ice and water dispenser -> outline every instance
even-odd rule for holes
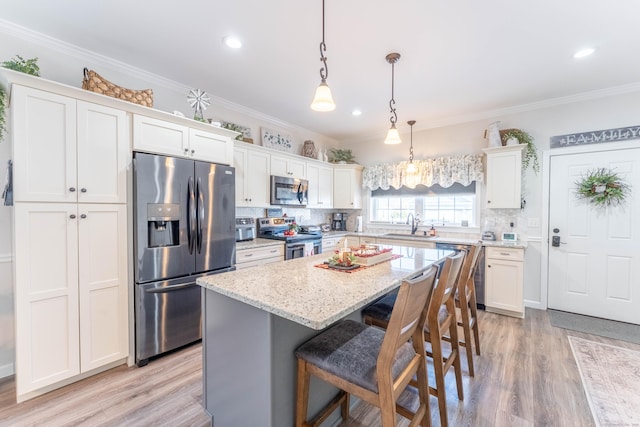
[[[180,208],[180,204],[147,204],[147,211],[148,248],[174,246],[179,245]]]

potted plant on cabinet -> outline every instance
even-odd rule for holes
[[[500,131],[501,139],[504,145],[510,145],[509,140],[515,140],[520,144],[525,144],[527,145],[523,155],[522,162],[524,170],[531,164],[535,173],[538,173],[540,169],[537,153],[537,149],[533,141],[533,137],[528,132],[515,128],[513,129],[508,129]]]
[[[334,148],[329,151],[332,155],[332,163],[354,163],[354,157],[350,149],[340,149]]]

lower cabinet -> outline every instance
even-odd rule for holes
[[[524,317],[523,280],[524,249],[518,248],[510,248],[486,247],[485,276],[485,303],[487,311],[519,317]]]
[[[280,244],[278,245],[272,245],[264,247],[250,248],[242,248],[236,250],[236,270],[282,261],[284,260],[284,244]]]
[[[352,236],[348,236],[342,235],[344,236],[335,236],[323,237],[322,242],[322,253],[331,253],[339,248],[344,246],[345,239],[347,239],[347,244],[354,247],[357,243],[357,236],[354,241]]]
[[[126,204],[16,203],[14,213],[14,273],[16,336],[16,395],[19,402],[68,383],[73,377],[99,368],[124,362],[128,356],[127,247]]]

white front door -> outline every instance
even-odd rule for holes
[[[555,155],[550,158],[548,282],[548,304],[549,308],[631,323],[640,324],[640,148],[634,148],[577,154]],[[613,170],[631,186],[630,191],[624,203],[618,206],[598,207],[587,201],[576,197],[576,184],[586,172],[600,168],[608,168]],[[560,237],[559,247],[553,246],[552,236]]]

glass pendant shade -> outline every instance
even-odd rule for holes
[[[414,173],[416,171],[415,164],[412,162],[410,162],[407,166],[406,171],[409,173]]]
[[[386,144],[393,145],[402,143],[400,138],[399,133],[394,123],[391,127],[389,130],[386,138],[384,142]]]
[[[319,111],[323,112],[335,110],[335,103],[334,103],[330,89],[325,80],[323,79],[320,84],[316,90],[314,98],[311,104],[311,109],[315,111]]]

